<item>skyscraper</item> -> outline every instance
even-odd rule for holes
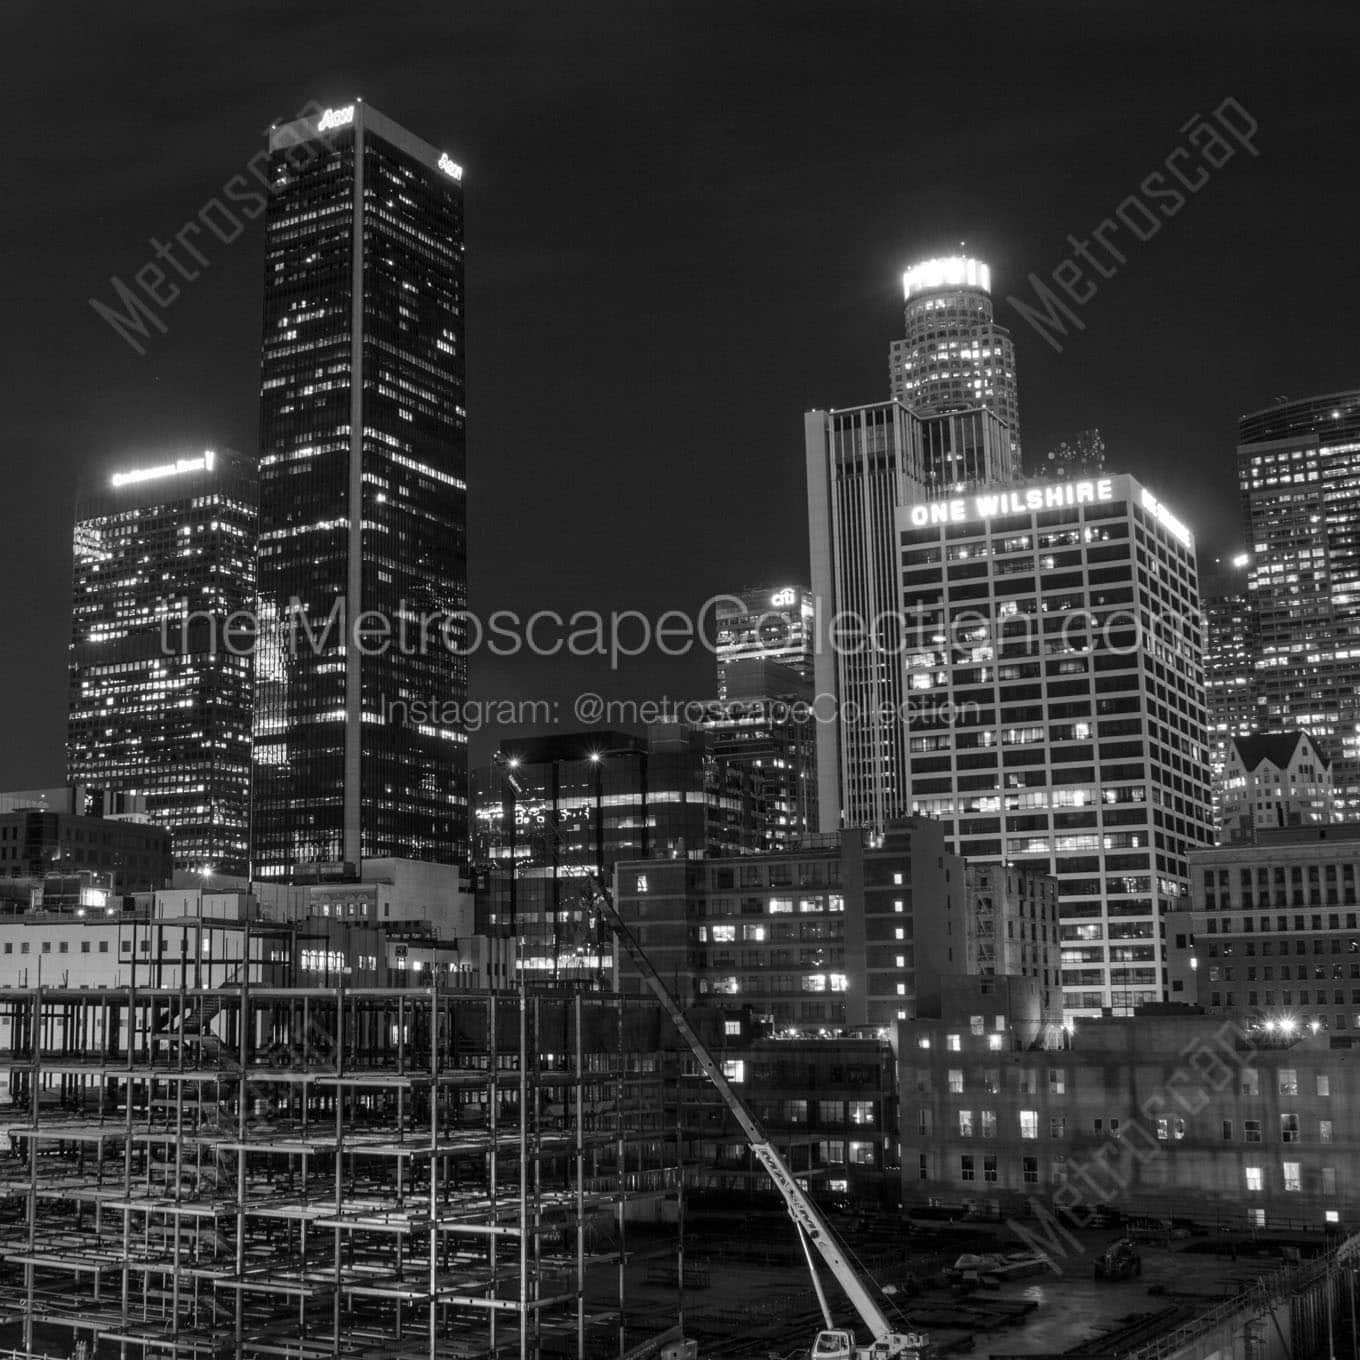
[[[923,260],[903,273],[905,338],[892,342],[890,353],[890,389],[892,397],[917,412],[937,414],[986,406],[1008,425],[1014,469],[1020,468],[1020,429],[1014,346],[1009,330],[994,322],[988,265],[971,257],[957,256]]]
[[[1248,585],[1249,554],[1239,552],[1225,562],[1220,559],[1200,571],[1204,618],[1206,702],[1216,841],[1222,837],[1226,770],[1235,737],[1257,732],[1259,725],[1255,696],[1255,667],[1258,645],[1256,614]]]
[[[249,819],[252,683],[250,612],[254,603],[258,487],[255,465],[242,456],[222,448],[131,466],[80,488],[74,534],[73,626],[70,654],[67,780],[116,792],[144,795],[150,818],[171,832],[176,867],[244,875]]]
[[[466,733],[456,718],[468,686],[459,619],[466,606],[466,523],[462,168],[443,153],[361,102],[271,130],[271,193],[267,222],[261,413],[260,620],[252,862],[259,877],[286,877],[298,862],[361,863],[365,858],[410,858],[452,863],[466,859],[468,834]],[[407,703],[432,700],[448,722],[407,723]]]
[[[972,862],[1005,862],[1057,876],[1063,930],[1062,981],[1066,1014],[1091,1014],[1164,1000],[1169,992],[1161,916],[1188,902],[1187,853],[1210,843],[1210,812],[1200,616],[1193,537],[1172,512],[1130,476],[1023,486],[906,505],[898,511],[904,638],[898,657],[910,706],[901,730],[909,761],[901,792],[910,812],[942,819],[951,849]]]
[[[717,682],[719,699],[726,699],[728,666],[745,661],[772,661],[795,670],[809,685],[814,677],[813,648],[814,599],[811,592],[804,586],[749,587],[737,595],[719,596],[715,605]]]
[[[817,740],[819,818],[822,831],[861,826],[881,826],[906,814],[906,694],[900,656],[900,570],[895,525],[897,508],[932,493],[1011,482],[1013,465],[1008,429],[997,413],[987,407],[919,416],[897,400],[840,410],[807,412],[805,422],[812,588],[818,605],[814,646],[815,687],[820,704]]]
[[[808,412],[805,417],[811,580],[819,611],[815,667],[816,692],[837,697],[835,721],[820,724],[817,739],[819,821],[825,833],[844,827],[882,826],[900,814],[906,775],[906,728],[895,718],[903,699],[902,671],[887,642],[888,654],[861,641],[822,636],[834,618],[891,621],[897,616],[900,582],[894,528],[895,508],[906,500],[918,468],[911,412],[897,400],[842,410]]]
[[[1273,731],[1300,727],[1312,734],[1331,761],[1336,792],[1347,818],[1360,817],[1360,390],[1282,403],[1243,417],[1239,427],[1238,470],[1252,561],[1248,583],[1260,632],[1255,681],[1262,727]]]

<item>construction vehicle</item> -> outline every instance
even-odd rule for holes
[[[851,1265],[829,1223],[802,1187],[753,1114],[749,1111],[651,963],[615,905],[612,893],[596,871],[588,869],[581,880],[593,907],[630,959],[740,1126],[756,1159],[761,1163],[779,1191],[798,1232],[825,1325],[815,1338],[809,1360],[918,1360],[929,1339],[923,1332],[898,1332]],[[850,1301],[872,1340],[866,1345],[857,1341],[853,1331],[836,1326],[810,1249],[814,1246]],[[497,757],[511,787],[522,793],[509,760]]]
[[[1124,1280],[1141,1274],[1141,1257],[1132,1238],[1125,1237],[1114,1242],[1095,1260],[1093,1273],[1096,1280]]]

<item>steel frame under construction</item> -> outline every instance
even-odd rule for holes
[[[624,1270],[626,1201],[675,1186],[676,1143],[664,1129],[659,1009],[644,999],[559,986],[483,992],[424,989],[268,988],[246,984],[224,988],[37,990],[0,992],[0,1126],[9,1135],[9,1157],[0,1155],[0,1250],[6,1263],[0,1301],[23,1318],[25,1351],[59,1328],[96,1355],[206,1357],[584,1356],[625,1350]],[[617,1304],[587,1312],[587,1271],[599,1296],[601,1279]]]

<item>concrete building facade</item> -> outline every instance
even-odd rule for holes
[[[1303,1029],[1314,1023],[1333,1033],[1360,1030],[1360,824],[1261,829],[1253,842],[1219,846],[1190,855],[1193,890],[1187,945],[1198,998],[1188,996],[1214,1013]]]
[[[781,852],[685,864],[629,862],[617,866],[616,903],[657,969],[682,1003],[703,1002],[750,1009],[780,1030],[809,1033],[865,1026],[890,1028],[898,1018],[937,1013],[961,976],[996,976],[997,941],[975,928],[976,892],[970,888],[963,863],[947,851],[940,824],[920,817],[889,826],[882,835],[861,830],[823,836]],[[988,904],[988,925],[1022,949],[1048,952],[1049,966],[1034,968],[1034,987],[1057,1016],[1057,929],[1050,888],[1041,907],[1037,897],[1001,896]],[[620,988],[628,993],[642,985],[625,958],[620,960]],[[1016,938],[1033,932],[1034,943],[1022,947]]]
[[[1185,1218],[1232,1228],[1328,1228],[1360,1221],[1360,1079],[1351,1042],[1305,1032],[1289,1037],[1250,1033],[1229,1021],[1187,1009],[1166,1008],[1163,1014],[1079,1021],[1063,1047],[1018,1047],[1003,1032],[950,1019],[900,1025],[904,1201],[981,1202],[1004,1214],[1079,1212],[1105,1206],[1133,1214]]]
[[[1058,878],[1064,936],[1063,1005],[1068,1015],[1123,1011],[1164,999],[1168,988],[1162,916],[1189,896],[1186,853],[1211,841],[1199,606],[1192,535],[1173,513],[1129,476],[982,492],[903,506],[898,513],[902,576],[901,616],[909,625],[899,664],[911,706],[907,795],[913,812],[942,819],[952,850],[973,862],[1005,862],[1027,866]]]

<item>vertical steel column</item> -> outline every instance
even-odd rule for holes
[[[528,1040],[528,1007],[526,986],[521,978],[519,993],[519,1186],[519,1290],[520,1354],[521,1360],[529,1360],[528,1295],[528,1124],[527,1113],[528,1103],[527,1062]]]
[[[584,1092],[585,1086],[582,1031],[584,1008],[581,986],[575,988],[574,1005],[575,1032],[574,1053],[574,1075],[576,1086],[576,1136],[575,1159],[576,1199],[576,1284],[577,1306],[577,1360],[585,1360],[585,1288],[584,1238],[585,1230],[584,1182]]]

